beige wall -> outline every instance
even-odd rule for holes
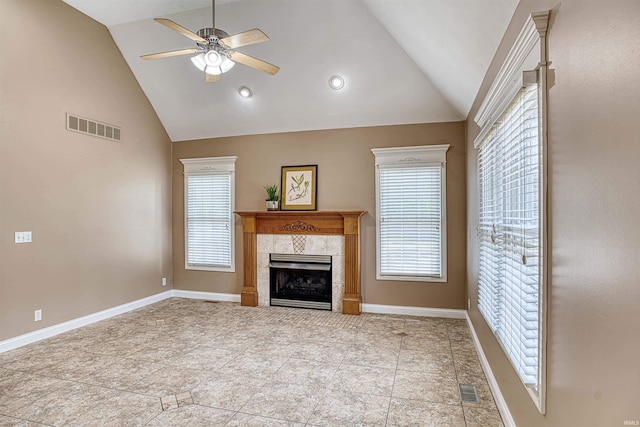
[[[362,219],[362,294],[364,303],[451,308],[462,309],[465,303],[465,213],[464,122],[450,123],[407,125],[245,136],[173,143],[173,215],[174,271],[175,287],[181,289],[239,294],[242,287],[241,229],[236,221],[236,274],[184,270],[183,195],[183,167],[178,159],[187,158],[236,155],[238,159],[236,167],[236,210],[265,210],[265,192],[262,186],[266,184],[279,183],[281,165],[318,164],[318,210],[361,209],[369,212]],[[374,158],[370,148],[438,144],[451,144],[447,159],[448,283],[378,281],[375,277],[375,229]]]
[[[640,106],[640,3],[636,0],[588,1],[580,0],[546,1],[522,0],[469,116],[473,117],[497,70],[530,12],[553,9],[549,41],[549,56],[556,83],[549,91],[549,174],[550,266],[548,330],[547,416],[539,414],[477,309],[477,242],[475,236],[477,199],[476,158],[473,141],[479,129],[469,120],[467,141],[468,287],[472,303],[470,315],[510,410],[518,426],[622,426],[625,420],[640,420],[640,338],[640,189],[640,133],[638,125]]]
[[[119,52],[106,28],[58,0],[0,0],[0,341],[12,337],[161,292],[161,277],[171,275],[170,194],[170,142],[158,119]],[[123,127],[121,143],[65,131],[65,112],[70,112]],[[33,244],[14,244],[15,231],[33,231]],[[43,309],[43,321],[34,323],[34,309]]]

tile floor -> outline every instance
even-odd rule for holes
[[[232,303],[220,303],[174,298],[18,349],[0,354],[0,426],[66,425],[71,426],[317,426],[502,426],[502,422],[480,365],[465,320],[370,314],[348,316],[331,312],[273,307],[245,307]],[[461,403],[457,383],[476,384],[481,403]]]

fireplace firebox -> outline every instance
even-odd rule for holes
[[[327,310],[332,310],[332,257],[327,255],[277,254],[270,254],[270,305]]]

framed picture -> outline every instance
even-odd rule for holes
[[[316,210],[317,188],[317,165],[305,165],[303,166],[283,166],[281,172],[281,210]]]

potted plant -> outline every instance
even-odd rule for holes
[[[276,211],[279,209],[278,202],[279,198],[278,193],[278,184],[273,184],[275,185],[263,186],[267,193],[266,203],[266,207],[268,211]]]

